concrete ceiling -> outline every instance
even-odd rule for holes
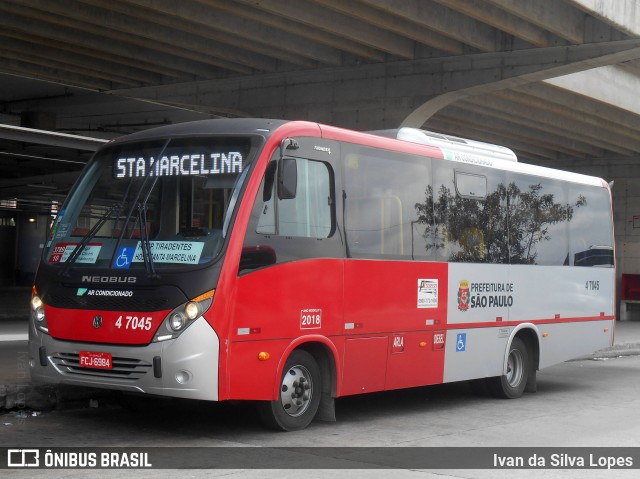
[[[565,159],[606,160],[637,157],[640,147],[640,106],[637,93],[640,82],[640,2],[633,0],[108,0],[0,0],[0,124],[26,127],[105,139],[162,124],[219,116],[258,116],[312,120],[358,129],[390,128],[405,124],[508,146],[524,161],[550,165]],[[27,133],[0,129],[0,200],[17,200],[19,205],[45,205],[52,199],[62,199],[93,147],[86,144],[61,144],[60,136],[41,140]]]

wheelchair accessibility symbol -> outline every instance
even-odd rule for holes
[[[465,352],[466,350],[466,333],[458,333],[456,339],[456,352]]]
[[[114,260],[113,267],[120,269],[128,269],[132,261],[135,250],[135,247],[129,246],[131,247],[121,247],[118,251]]]

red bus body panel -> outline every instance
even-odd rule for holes
[[[385,283],[394,275],[385,273],[377,262],[357,262],[361,266],[349,266],[351,273],[349,278],[339,271],[353,260],[308,260],[274,266],[238,277],[238,267],[250,214],[268,161],[284,139],[290,137],[316,137],[368,145],[441,159],[444,155],[439,148],[394,140],[307,122],[290,122],[273,132],[256,163],[237,214],[213,306],[206,316],[221,339],[219,374],[219,399],[277,399],[277,386],[288,352],[298,345],[308,342],[324,343],[335,361],[337,395],[354,394],[364,373],[361,367],[353,366],[344,373],[346,340],[363,337],[369,332],[344,330],[344,324],[353,313],[357,316],[371,315],[380,326],[369,320],[372,330],[386,331],[386,339],[391,332],[400,330],[389,317],[379,322],[381,307],[388,311],[392,306],[392,301],[385,305],[382,294],[368,306],[353,298],[343,307],[344,298],[352,294],[365,295],[366,291],[359,289],[359,282],[368,280],[367,275],[375,274],[381,282],[372,288],[382,292],[388,286],[394,295],[402,288]],[[371,390],[392,389],[401,384],[424,384],[424,377],[433,377],[428,382],[433,383],[442,377],[443,353],[439,351],[430,355],[428,364],[414,364],[400,377],[390,378],[388,386],[385,378],[381,385],[374,385]],[[322,329],[300,331],[300,313],[306,309],[322,309]],[[417,327],[421,320],[415,315],[405,323],[419,329],[409,336],[419,342],[433,342],[433,328]],[[424,347],[416,350],[413,345],[407,348],[407,354],[397,354],[390,361],[392,370],[401,369],[410,363],[409,355],[427,354]],[[354,361],[372,361],[360,353],[360,346],[348,342]],[[270,360],[258,361],[258,353],[269,352]],[[374,359],[387,365],[386,354],[378,354]],[[397,262],[397,268],[415,268],[419,266]],[[443,322],[447,311],[438,311],[438,318]],[[417,290],[415,285],[403,294],[409,296]],[[238,335],[238,329],[248,329],[248,334]],[[439,291],[446,292],[446,278]],[[406,306],[408,311],[415,300],[415,296]],[[438,267],[439,271],[446,271],[446,265]],[[413,371],[423,371],[415,378]],[[446,309],[445,299],[439,303]],[[224,348],[222,337],[228,346]]]

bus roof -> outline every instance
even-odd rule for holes
[[[247,135],[256,134],[268,138],[282,127],[294,131],[305,125],[318,127],[319,137],[362,144],[373,143],[373,146],[394,150],[407,151],[408,143],[413,144],[409,151],[431,157],[442,158],[448,161],[470,164],[582,184],[606,187],[607,183],[601,178],[518,162],[515,154],[510,149],[497,145],[440,134],[413,128],[404,128],[371,132],[360,132],[312,122],[253,118],[236,118],[232,119],[212,119],[181,123],[149,129],[121,137],[112,141],[108,145],[138,141],[145,141],[159,138],[215,135]]]

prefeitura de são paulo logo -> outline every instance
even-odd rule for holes
[[[460,280],[459,284],[458,297],[458,309],[461,311],[467,311],[469,308],[469,284],[468,280]]]

